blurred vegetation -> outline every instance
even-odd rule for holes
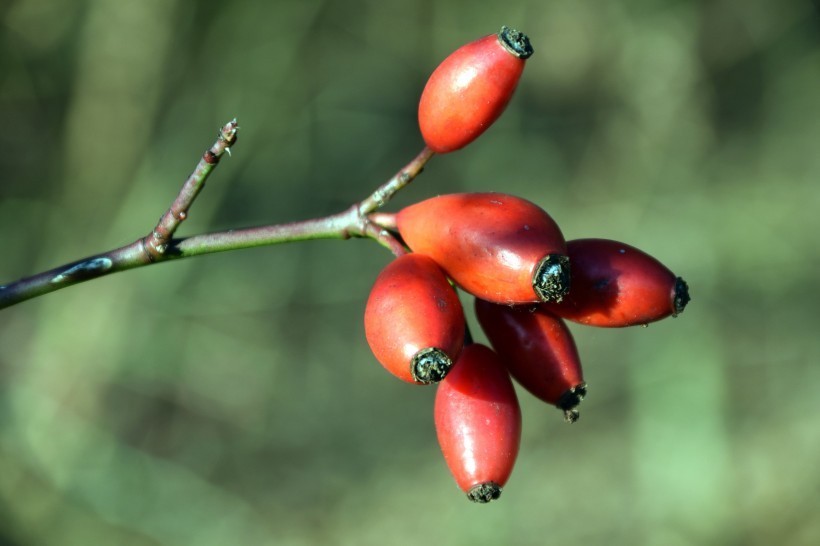
[[[683,317],[636,330],[574,329],[591,387],[578,425],[564,426],[559,414],[521,391],[525,431],[518,465],[500,501],[487,506],[472,506],[457,489],[440,456],[432,424],[432,389],[407,387],[383,372],[365,345],[361,316],[370,284],[391,255],[370,241],[316,242],[215,255],[123,273],[0,311],[0,545],[428,544],[820,544],[820,353],[817,280],[820,195],[820,13],[817,2],[749,0],[681,1],[512,0],[485,4],[463,1],[384,2],[142,0],[138,2],[14,0],[0,5],[0,282],[7,281],[131,241],[152,227],[221,125],[236,115],[242,129],[233,157],[222,162],[181,231],[188,234],[325,215],[362,198],[422,148],[414,113],[427,75],[453,48],[507,24],[527,32],[536,49],[509,109],[492,129],[464,151],[433,159],[426,171],[389,209],[435,194],[466,190],[501,190],[527,197],[551,211],[569,238],[600,236],[624,240],[657,256],[690,283],[693,300]]]

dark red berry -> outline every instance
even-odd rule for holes
[[[487,129],[503,112],[517,86],[527,58],[532,55],[533,50],[526,35],[503,26],[499,33],[487,36],[461,47],[445,59],[431,75],[421,96],[418,114],[420,129],[427,146],[437,153],[451,152],[466,146]]]
[[[576,408],[586,394],[586,386],[577,349],[572,335],[565,323],[544,309],[533,306],[504,306],[477,299],[475,303],[477,318],[493,347],[502,358],[512,376],[531,393],[542,400],[563,410],[567,422],[575,422],[580,414]]]
[[[567,248],[572,264],[572,291],[559,303],[552,303],[545,305],[549,310],[566,319],[588,325],[603,327],[622,327],[645,324],[682,313],[690,298],[687,284],[656,259],[635,247],[616,241],[604,239],[581,239],[568,242]]]
[[[483,345],[473,344],[464,348],[456,366],[437,388],[434,413],[437,435],[445,460],[459,487],[475,502],[485,503],[498,498],[512,471],[518,452],[521,434],[521,414],[516,394],[507,370],[495,352]]]
[[[463,344],[465,325],[463,310],[457,295],[440,267],[430,258],[422,254],[413,253],[396,258],[380,273],[371,291],[365,310],[365,331],[367,340],[376,358],[390,372],[404,381],[424,384],[437,382],[444,378],[459,355]]]
[[[560,301],[569,288],[569,265],[563,235],[555,222],[543,209],[524,199],[500,193],[463,193],[435,197],[407,207],[397,214],[397,225],[403,240],[415,251],[429,255],[466,291],[485,300],[501,303],[527,303],[543,301]]]

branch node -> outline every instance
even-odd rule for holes
[[[217,164],[219,161],[219,157],[209,149],[204,152],[203,156],[203,160],[207,163],[213,165]]]
[[[140,239],[140,243],[142,251],[141,253],[146,257],[148,263],[155,263],[160,255],[162,254],[157,252],[153,242],[157,240],[154,237],[156,233],[152,233],[152,234]]]

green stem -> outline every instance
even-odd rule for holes
[[[158,263],[207,254],[291,242],[319,239],[341,239],[370,236],[365,233],[358,216],[356,208],[352,207],[345,212],[322,218],[284,224],[206,234],[167,241],[161,255],[148,251],[145,239],[140,239],[128,245],[106,252],[88,257],[15,282],[0,288],[0,309],[70,286],[118,272]]]
[[[171,241],[166,251],[167,259],[175,259],[228,251],[293,242],[321,239],[347,239],[351,237],[366,237],[364,228],[355,208],[352,207],[344,212],[321,218],[276,225],[272,225],[192,236]]]
[[[431,149],[426,147],[409,163],[388,181],[382,185],[367,198],[359,204],[359,212],[363,217],[384,206],[389,200],[394,195],[412,181],[417,175],[421,173],[425,165],[432,157],[434,153]]]

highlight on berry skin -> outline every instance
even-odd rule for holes
[[[441,268],[428,256],[416,252],[396,258],[384,268],[375,281],[365,308],[365,332],[367,341],[374,355],[384,368],[403,381],[416,384],[438,383],[447,375],[461,351],[464,339],[465,323],[463,309],[456,293]]]
[[[420,98],[418,113],[419,127],[427,147],[438,153],[447,153],[465,147],[488,129],[503,112],[510,100],[517,86],[527,60],[534,52],[527,35],[504,26],[499,33],[483,37],[459,48],[445,59],[430,76]]]

